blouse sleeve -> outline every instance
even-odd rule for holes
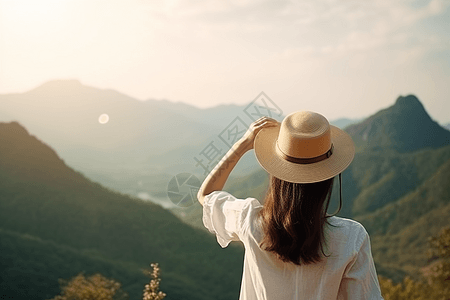
[[[381,293],[376,271],[371,251],[369,236],[365,230],[364,231],[365,236],[359,250],[347,267],[344,273],[340,288],[340,297],[337,299],[354,299],[375,300],[383,299]]]
[[[222,191],[215,191],[205,197],[203,205],[203,224],[212,233],[216,234],[217,240],[221,247],[224,248],[228,246],[231,241],[237,241],[242,240],[241,237],[247,223],[246,221],[252,209],[253,208],[262,206],[255,198],[238,199],[226,192]]]

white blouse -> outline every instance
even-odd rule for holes
[[[352,220],[336,217],[329,218],[329,222],[336,227],[326,226],[325,234],[326,242],[325,253],[329,255],[317,263],[299,266],[292,263],[285,263],[280,260],[272,253],[261,249],[259,245],[262,239],[262,230],[258,213],[263,207],[256,198],[238,199],[225,191],[215,191],[205,197],[203,208],[203,223],[208,230],[216,235],[218,242],[223,249],[232,241],[241,241],[245,247],[244,263],[240,294],[240,300],[305,299],[382,299],[376,272],[371,252],[370,242],[368,234],[361,224]]]

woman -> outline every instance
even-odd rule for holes
[[[245,254],[240,299],[382,299],[370,247],[369,237],[362,225],[352,220],[326,215],[333,184],[333,178],[346,169],[353,159],[355,150],[351,137],[339,128],[330,125],[325,117],[317,113],[301,111],[288,115],[280,125],[276,120],[264,117],[253,123],[245,134],[230,150],[204,181],[198,193],[198,200],[203,206],[203,221],[206,228],[215,233],[219,244],[224,248],[232,241],[241,241],[245,247]],[[228,176],[243,154],[254,147],[258,162],[270,175],[270,185],[263,206],[255,198],[239,199],[222,190]]]

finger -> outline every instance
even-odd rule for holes
[[[262,122],[270,124],[278,124],[279,122],[277,120],[269,118],[267,118]]]
[[[278,126],[279,124],[279,122],[277,120],[270,118],[266,116],[264,116],[262,117],[253,123],[251,127],[252,127],[259,130],[264,127],[271,127]]]
[[[268,121],[277,122],[277,121],[273,119],[266,116],[264,116],[255,121],[255,123],[259,123]]]
[[[257,128],[271,127],[275,127],[278,126],[278,123],[266,121],[262,123],[257,125]]]

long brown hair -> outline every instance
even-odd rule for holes
[[[262,249],[273,252],[284,262],[291,262],[297,265],[314,263],[320,261],[322,256],[326,256],[323,249],[325,244],[324,229],[328,217],[327,212],[333,185],[333,178],[321,182],[305,184],[286,182],[271,175],[270,184],[263,208],[260,212],[262,219],[264,236],[260,245]]]

